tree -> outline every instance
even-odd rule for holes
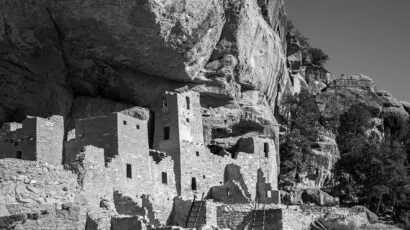
[[[293,184],[297,179],[298,175],[302,172],[306,171],[308,166],[315,165],[317,160],[311,149],[312,143],[318,139],[318,134],[321,128],[318,122],[320,115],[313,96],[307,90],[303,89],[300,94],[294,96],[288,95],[284,100],[282,111],[282,114],[285,118],[285,124],[287,130],[280,140],[280,150],[281,166],[280,185],[282,188],[287,185]]]
[[[372,209],[376,212],[379,212],[379,207],[383,202],[382,197],[386,196],[390,199],[394,199],[393,191],[395,187],[399,186],[405,182],[407,177],[406,170],[404,163],[407,159],[405,147],[401,141],[385,139],[382,143],[376,143],[364,133],[370,126],[371,114],[364,104],[353,105],[345,114],[340,117],[340,123],[337,140],[341,154],[339,180],[344,187],[351,187],[350,194],[358,197]],[[348,180],[344,180],[342,174],[347,174],[351,175]],[[372,198],[377,198],[377,204],[371,205]]]
[[[313,64],[324,68],[324,64],[329,60],[329,56],[321,49],[317,48],[312,48],[309,42],[309,38],[305,37],[294,25],[291,20],[287,20],[285,25],[286,35],[287,40],[289,41],[291,37],[295,37],[299,42],[300,47],[302,54],[302,60],[305,65]]]
[[[322,50],[318,48],[309,48],[307,53],[308,53],[310,59],[310,63],[316,65],[323,67],[325,63],[329,60],[329,56]]]

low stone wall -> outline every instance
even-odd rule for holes
[[[20,214],[16,214],[4,217],[0,217],[0,229],[85,229],[86,221],[86,211],[84,207],[76,205],[69,203],[70,204],[56,205],[54,204],[41,207],[44,209],[36,210],[35,205],[33,206],[32,211]]]

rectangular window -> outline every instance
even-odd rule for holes
[[[124,120],[123,123],[125,125],[127,125],[127,121]]]
[[[167,173],[166,172],[162,172],[162,183],[164,184],[168,184],[167,177]]]
[[[198,150],[197,152],[196,150],[196,156],[199,156],[200,155]]]
[[[16,154],[16,158],[18,159],[22,159],[22,151],[17,151]]]
[[[165,96],[162,98],[162,108],[168,107],[167,106],[167,100]]]
[[[140,125],[137,124],[136,127],[136,129],[140,129]]]
[[[170,127],[164,127],[164,140],[169,140],[170,138]]]
[[[272,198],[272,192],[269,190],[268,189],[266,196],[267,194],[267,198]]]
[[[130,164],[126,164],[126,170],[127,178],[132,178],[132,166]]]
[[[197,178],[193,177],[191,183],[191,188],[194,192],[195,191],[197,190],[197,186],[196,179]]]
[[[264,149],[265,157],[268,158],[269,156],[269,144],[268,143],[264,143]]]
[[[189,111],[190,109],[190,98],[188,97],[186,97],[186,107]]]

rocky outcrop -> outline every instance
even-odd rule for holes
[[[281,39],[275,31],[266,22],[262,16],[256,1],[227,1],[227,5],[226,12],[227,22],[223,28],[221,37],[212,55],[211,59],[217,59],[227,53],[233,54],[238,60],[237,75],[238,73],[238,80],[242,87],[248,89],[258,89],[264,92],[270,102],[274,101],[277,93],[277,85],[286,72],[286,62]],[[249,46],[249,41],[253,42]]]
[[[370,90],[363,89],[360,87],[356,87],[342,86],[338,87],[331,83],[331,86],[326,88],[324,91],[316,96],[316,102],[323,118],[326,120],[338,119],[338,117],[349,109],[352,105],[359,104],[365,104],[372,113],[376,115],[381,113],[382,107],[376,94]],[[352,86],[356,86],[356,82],[351,80]]]
[[[318,141],[314,142],[312,146],[311,145],[312,151],[316,158],[315,164],[308,168],[313,168],[313,171],[307,171],[299,175],[299,180],[297,184],[296,183],[296,188],[301,189],[320,189],[324,187],[326,183],[330,182],[333,178],[333,173],[335,165],[340,159],[340,154],[338,146],[335,139],[335,135],[329,132],[324,132],[319,135]]]
[[[228,1],[224,4],[219,1],[185,1],[165,2],[157,0],[110,2],[76,1],[68,3],[45,0],[33,2],[15,2],[7,0],[0,4],[5,13],[0,23],[0,46],[2,50],[0,68],[0,85],[3,99],[0,104],[0,122],[12,120],[21,120],[27,114],[45,116],[51,113],[69,116],[73,104],[78,96],[101,97],[125,103],[150,107],[163,91],[187,86],[207,96],[224,100],[233,100],[241,95],[241,88],[259,90],[265,94],[269,103],[274,104],[278,93],[283,92],[287,79],[283,26],[285,17],[283,1]],[[222,63],[221,70],[216,70],[217,75],[207,73],[208,64],[218,60]],[[228,75],[224,71],[226,66],[234,64]],[[229,55],[231,64],[226,62]],[[247,42],[252,40],[252,46]]]

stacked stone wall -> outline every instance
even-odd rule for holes
[[[255,199],[257,187],[265,190],[260,194],[265,194],[269,190],[277,190],[277,147],[273,139],[265,138],[248,138],[253,147],[245,149],[240,149],[233,157],[229,156],[223,156],[213,155],[204,144],[202,118],[200,108],[200,98],[198,93],[190,91],[176,93],[172,92],[166,92],[164,96],[163,103],[159,105],[156,114],[155,146],[158,150],[166,152],[174,159],[174,169],[177,191],[184,199],[192,199],[194,195],[201,198],[202,194],[207,195],[211,188],[217,186],[221,186],[226,182],[226,167],[229,165],[235,165],[239,167],[239,181],[248,194],[250,199]],[[170,140],[163,140],[163,128],[166,126],[171,128]],[[265,184],[262,186],[257,186],[258,180],[258,175],[262,175],[263,179],[260,183]],[[264,149],[265,143],[268,145],[269,152],[266,158]]]
[[[55,164],[63,164],[63,152],[64,130],[64,120],[62,116],[52,116],[49,118],[44,119],[42,118],[36,118],[37,125],[36,128],[36,141],[37,145],[36,152],[36,160],[50,163]]]
[[[19,128],[12,131],[2,131],[0,142],[0,158],[20,158],[26,160],[36,160],[36,136],[37,132],[36,127],[36,122],[35,118],[30,118],[23,121],[22,128]]]
[[[176,183],[177,191],[180,195],[181,188],[180,184],[181,178],[180,150],[179,124],[178,119],[178,106],[177,94],[168,92],[164,94],[163,98],[159,99],[156,107],[155,114],[155,121],[154,144],[154,149],[165,152],[173,158],[174,164],[174,172]],[[164,137],[164,130],[167,126],[169,129],[169,137],[167,141]]]
[[[138,119],[119,113],[114,113],[109,116],[78,120],[80,124],[76,124],[76,139],[66,143],[66,159],[75,165],[80,171],[81,184],[84,195],[93,206],[98,206],[100,201],[107,201],[119,211],[127,209],[136,211],[126,214],[139,215],[147,215],[152,221],[165,224],[172,209],[173,197],[177,196],[174,169],[174,162],[171,156],[158,157],[158,152],[153,150],[150,154],[148,143],[148,130],[147,121]],[[163,184],[162,173],[166,173],[167,181]],[[81,163],[75,162],[78,157]],[[118,145],[118,150],[112,147]]]
[[[182,141],[181,146],[181,171],[182,175],[181,179],[182,197],[186,199],[191,199],[195,195],[200,196],[204,193],[206,196],[211,188],[217,186],[221,186],[228,181],[229,167],[236,166],[240,174],[235,176],[236,180],[243,185],[246,193],[250,195],[249,200],[255,200],[257,195],[258,173],[262,173],[264,179],[259,183],[268,184],[270,186],[264,186],[260,194],[267,194],[265,189],[272,190],[277,190],[277,175],[276,148],[272,139],[255,137],[251,139],[254,143],[254,153],[237,152],[235,158],[228,155],[224,156],[216,155],[210,152],[208,148],[198,143]],[[265,158],[264,143],[268,143],[269,147],[269,156]],[[197,185],[197,190],[192,190],[192,178],[195,178]],[[265,201],[266,197],[263,197],[259,202],[278,202],[277,200]],[[230,172],[234,174],[238,172]]]
[[[173,199],[177,196],[176,183],[174,172],[174,161],[170,156],[166,156],[158,162],[153,159],[150,161],[150,165],[151,173],[150,180],[146,182],[150,185],[148,190],[151,197],[151,201],[156,211],[155,214],[155,218],[161,223],[167,223],[169,217],[171,213],[173,206]],[[164,172],[166,175],[167,183],[163,183],[162,179]]]
[[[117,115],[114,113],[107,116],[87,118],[85,119],[79,119],[75,121],[75,146],[81,146],[92,145],[101,148],[105,149],[105,157],[109,158],[114,156],[118,154],[118,140],[117,119]],[[67,157],[71,159],[73,157]]]
[[[13,124],[15,125],[6,125],[2,130],[0,136],[0,158],[20,158],[24,160],[30,160],[35,161],[35,160],[47,162],[53,164],[62,164],[64,129],[64,122],[62,116],[52,116],[47,118],[32,117],[25,119],[21,125]]]
[[[256,215],[258,215],[258,221],[265,212],[265,222],[264,229],[280,230],[284,229],[283,226],[283,215],[284,210],[282,206],[270,205],[259,205],[249,204],[245,205],[241,204],[233,204],[231,205],[218,205],[217,210],[217,223],[219,228],[239,229],[243,229],[250,228],[253,222],[254,216],[254,210],[256,210]]]

